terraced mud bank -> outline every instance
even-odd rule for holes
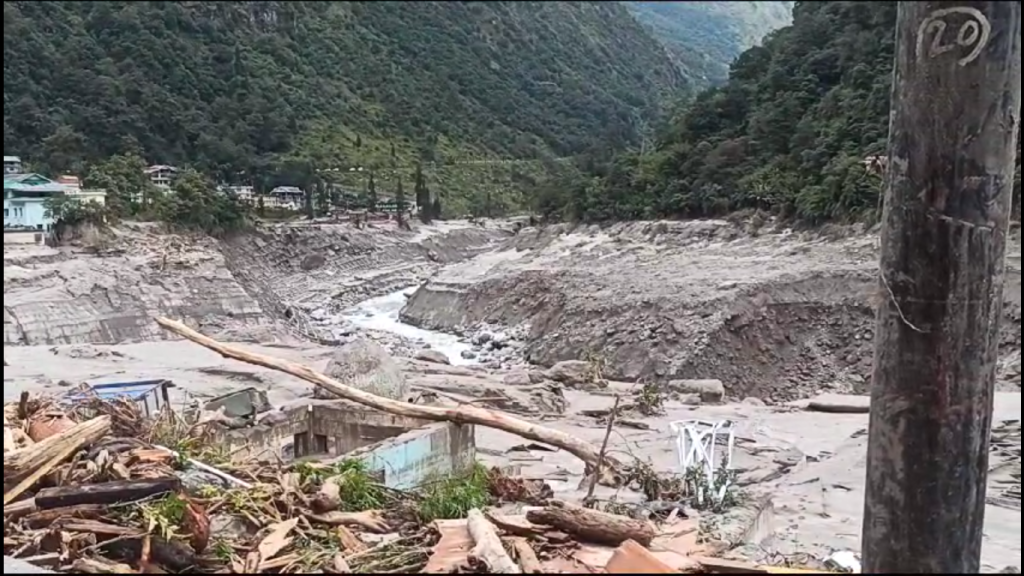
[[[864,392],[870,378],[876,292],[877,237],[857,230],[836,233],[798,234],[787,231],[760,234],[723,220],[679,223],[636,223],[606,227],[525,229],[500,249],[446,269],[412,295],[401,318],[420,327],[469,334],[482,325],[501,325],[520,335],[527,360],[543,365],[590,357],[603,359],[607,377],[625,380],[721,379],[732,397],[786,401],[824,391]],[[1007,285],[1002,345],[1006,354],[1002,387],[1019,390],[1020,310],[1019,266],[1012,272],[1013,252],[1019,264],[1019,235],[1015,236]],[[1016,386],[1011,379],[1016,365]]]
[[[156,340],[165,337],[152,320],[152,314],[164,314],[188,320],[201,325],[215,319],[234,328],[255,331],[266,329],[269,320],[264,311],[233,277],[213,240],[158,234],[149,226],[133,225],[121,229],[85,248],[81,247],[52,248],[35,243],[32,235],[4,234],[4,345],[36,345],[90,343],[113,343]]]
[[[4,345],[111,344],[157,340],[167,337],[151,320],[156,314],[181,318],[208,333],[228,340],[271,342],[294,337],[323,341],[333,339],[332,322],[316,322],[316,313],[325,319],[335,310],[415,284],[446,263],[459,261],[490,247],[494,240],[507,238],[507,231],[462,223],[449,223],[403,231],[386,222],[357,229],[347,225],[292,225],[266,228],[225,242],[167,234],[147,225],[126,225],[86,247],[51,248],[38,243],[33,235],[4,234]]]
[[[416,226],[413,231],[400,230],[390,223],[372,224],[363,229],[341,224],[284,225],[264,227],[256,232],[220,244],[227,264],[235,277],[263,308],[275,317],[284,319],[297,335],[305,339],[323,343],[334,343],[353,329],[352,325],[339,316],[342,311],[360,302],[393,293],[421,283],[443,266],[462,261],[494,248],[497,243],[511,236],[510,228],[499,223],[471,224],[464,222],[446,222],[428,226]]]

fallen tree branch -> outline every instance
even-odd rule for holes
[[[504,547],[493,524],[492,525],[478,508],[469,511],[467,518],[467,524],[468,530],[475,544],[470,556],[485,565],[491,574],[521,574],[520,566],[510,558]]]
[[[72,571],[81,574],[132,574],[136,572],[129,565],[93,558],[78,558],[72,566]]]
[[[592,504],[598,482],[601,477],[602,470],[601,469],[605,459],[610,437],[614,427],[621,400],[620,396],[616,395],[614,404],[611,412],[608,417],[606,432],[599,452],[598,461],[592,472],[587,495],[584,500],[588,507]]]
[[[321,387],[341,398],[396,415],[438,421],[477,425],[504,431],[528,439],[558,447],[578,457],[596,470],[600,469],[601,458],[599,449],[591,444],[561,431],[537,425],[501,412],[470,405],[464,405],[452,408],[417,405],[385,398],[348,386],[300,364],[244,350],[238,347],[222,343],[199,333],[180,322],[160,317],[155,320],[162,328],[218,353],[224,357],[286,373]],[[610,467],[622,467],[607,455],[603,462]]]

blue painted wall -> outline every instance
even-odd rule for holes
[[[415,430],[368,448],[368,453],[360,455],[372,470],[383,471],[385,486],[403,490],[414,489],[435,478],[468,469],[475,461],[475,447],[473,427],[450,424],[434,424],[425,429]]]
[[[42,230],[49,230],[53,224],[52,219],[47,216],[43,198],[14,198],[10,199],[4,198],[4,228],[26,228]]]

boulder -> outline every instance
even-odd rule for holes
[[[343,383],[372,394],[396,400],[408,398],[409,388],[399,364],[379,344],[364,338],[357,338],[337,349],[327,367],[326,375]]]
[[[697,394],[703,403],[720,403],[724,401],[725,395],[725,391],[724,384],[719,380],[673,380],[669,382],[668,387],[673,393],[683,395]]]
[[[699,394],[683,394],[678,397],[678,401],[682,404],[688,406],[701,406],[703,403]]]
[[[438,364],[450,365],[451,363],[448,357],[443,353],[436,350],[428,349],[424,349],[417,352],[414,357],[418,360]]]
[[[568,386],[581,386],[589,383],[592,379],[590,364],[586,362],[573,360],[560,362],[551,367],[546,374],[547,378],[564,384]]]
[[[300,264],[300,268],[304,271],[313,271],[325,265],[326,259],[322,254],[312,254],[305,257]]]
[[[528,372],[521,370],[514,370],[503,376],[503,383],[510,386],[529,386],[533,383]]]

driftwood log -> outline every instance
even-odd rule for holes
[[[469,511],[467,518],[467,528],[475,544],[470,556],[483,564],[491,574],[517,574],[521,573],[520,567],[507,553],[495,527],[478,508]]]
[[[558,530],[577,537],[584,541],[612,546],[617,546],[628,540],[633,540],[644,546],[649,546],[658,533],[650,522],[602,512],[557,501],[542,509],[527,511],[527,520],[535,524],[550,526]]]
[[[180,322],[161,317],[155,320],[162,328],[229,358],[286,373],[321,387],[340,398],[396,415],[435,421],[442,421],[483,426],[508,432],[524,438],[558,447],[578,457],[595,470],[602,464],[599,448],[572,435],[523,420],[501,412],[470,405],[464,405],[453,408],[417,405],[377,396],[341,383],[305,366],[285,360],[247,351],[238,347],[218,342],[191,329]],[[620,468],[618,463],[606,455],[603,465],[613,468]]]

